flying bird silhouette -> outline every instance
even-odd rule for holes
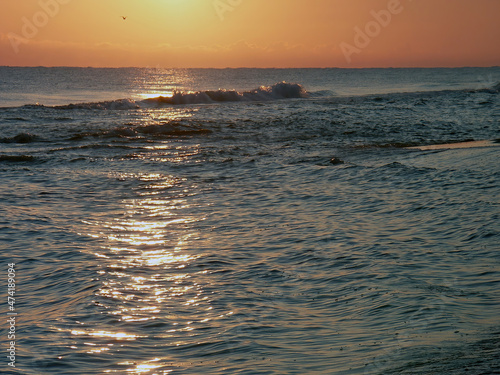
[[[123,20],[126,20],[127,18],[127,16],[121,16]]]

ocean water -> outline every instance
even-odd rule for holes
[[[167,70],[159,69],[27,68],[0,67],[0,236],[3,295],[2,347],[7,349],[7,264],[16,263],[16,368],[10,368],[5,354],[0,373],[12,374],[500,374],[500,227],[500,142],[500,68],[434,69],[284,69]]]

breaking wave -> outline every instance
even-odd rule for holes
[[[200,91],[192,92],[174,92],[172,96],[160,96],[143,100],[125,99],[109,100],[105,101],[74,103],[62,105],[50,106],[46,106],[38,103],[34,104],[27,104],[21,107],[28,109],[50,108],[68,110],[76,109],[91,110],[129,110],[145,108],[155,108],[165,106],[207,104],[234,102],[267,102],[286,99],[317,98],[329,98],[336,97],[341,100],[347,98],[350,100],[356,97],[366,97],[365,95],[345,96],[337,96],[335,92],[328,90],[324,90],[313,92],[308,92],[302,85],[295,83],[280,82],[270,86],[261,86],[253,90],[247,91],[226,90],[225,89]],[[488,93],[500,93],[500,82],[495,85],[487,88],[431,91],[401,92],[396,92],[378,95],[377,99],[387,96],[402,95],[419,95],[425,93],[429,93],[435,95],[452,92],[475,93],[487,92]],[[4,138],[0,142],[6,143],[9,141]],[[10,142],[18,142],[14,140]]]
[[[262,86],[252,91],[240,92],[232,90],[203,91],[192,93],[185,93],[177,92],[171,97],[161,97],[143,100],[146,103],[163,103],[175,105],[184,104],[206,104],[220,102],[258,101],[270,101],[282,99],[301,98],[309,97],[307,91],[299,84],[293,84],[282,82],[271,86]]]
[[[299,84],[282,82],[271,86],[262,86],[254,90],[241,92],[221,89],[213,91],[201,91],[189,93],[180,92],[176,92],[170,97],[161,96],[138,101],[130,99],[123,99],[108,101],[71,104],[52,107],[58,109],[91,109],[101,110],[105,109],[114,110],[124,110],[137,109],[145,107],[155,107],[165,105],[212,104],[210,103],[233,102],[272,101],[284,99],[303,98],[309,97],[309,93]]]

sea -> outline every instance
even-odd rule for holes
[[[0,373],[29,375],[158,374],[346,374],[500,374],[500,68],[380,69],[213,69],[0,67],[0,228],[2,351]]]

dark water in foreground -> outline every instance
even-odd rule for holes
[[[0,225],[2,280],[6,280],[8,263],[16,262],[16,370],[9,370],[6,357],[0,365],[2,374],[500,374],[499,165],[500,96],[494,86],[500,81],[498,69],[363,71],[323,70],[208,71],[72,70],[73,81],[65,90],[58,79],[69,74],[64,68],[47,70],[0,68],[1,81],[32,87],[24,98],[21,89],[3,87],[0,115]],[[234,89],[230,97],[287,79],[303,85],[308,95],[263,90],[261,100],[216,101],[203,90]],[[188,105],[174,105],[153,98],[177,90],[199,90]],[[455,147],[451,142],[484,141]],[[421,146],[438,144],[449,145],[425,150]],[[5,325],[8,304],[1,303]],[[487,76],[493,83],[478,88]],[[91,85],[106,78],[106,85]]]

